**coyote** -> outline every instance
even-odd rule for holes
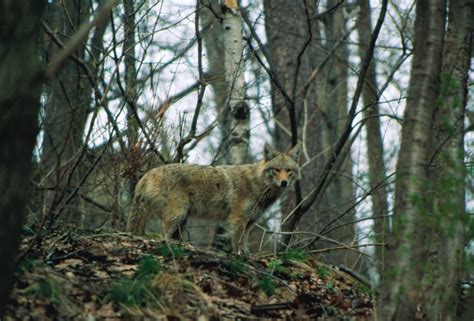
[[[248,229],[255,223],[266,209],[277,200],[288,187],[300,177],[300,168],[298,162],[300,155],[300,148],[299,144],[286,153],[280,153],[265,143],[264,152],[264,158],[255,164],[237,165],[209,166],[182,164],[170,164],[155,168],[149,171],[141,178],[136,186],[126,229],[134,234],[143,234],[146,226],[152,215],[156,215],[161,221],[162,230],[165,237],[177,236],[178,227],[183,227],[187,217],[191,215],[219,221],[226,220],[233,253],[240,254],[246,250]]]

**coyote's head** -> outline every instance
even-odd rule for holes
[[[286,153],[282,153],[277,151],[269,145],[265,143],[264,152],[264,161],[263,174],[268,184],[284,188],[289,186],[296,180],[300,178],[300,168],[298,164],[300,156],[300,145],[298,144]]]

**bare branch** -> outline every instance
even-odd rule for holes
[[[95,17],[91,21],[84,24],[80,27],[78,31],[71,39],[66,46],[55,58],[48,66],[45,71],[42,77],[44,81],[51,79],[58,70],[63,66],[66,61],[77,49],[86,39],[91,29],[96,26],[102,23],[107,19],[109,14],[112,10],[117,4],[119,0],[108,0],[97,13]]]

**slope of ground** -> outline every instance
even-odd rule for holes
[[[12,293],[6,320],[193,320],[263,320],[267,319],[308,320],[371,320],[372,306],[371,290],[344,272],[318,262],[315,258],[301,251],[288,251],[276,257],[253,257],[244,260],[216,252],[197,249],[189,245],[168,244],[163,241],[117,233],[99,234],[87,234],[68,231],[51,233],[39,241],[32,236],[23,238],[22,250],[30,248],[27,258],[21,261],[15,289]]]

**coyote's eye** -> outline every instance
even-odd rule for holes
[[[280,170],[275,168],[273,168],[271,169],[272,173],[277,174],[281,171]]]

